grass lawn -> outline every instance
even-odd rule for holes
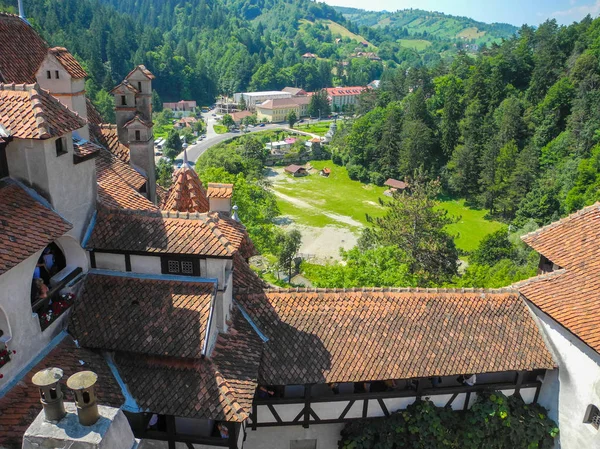
[[[417,51],[425,50],[428,47],[433,44],[429,41],[420,39],[399,39],[398,41],[402,47],[409,48],[411,48]]]
[[[153,130],[154,138],[155,140],[161,138],[167,138],[169,132],[173,130],[174,127],[171,123],[170,125],[154,126]]]
[[[443,198],[439,207],[447,210],[449,214],[456,217],[460,216],[462,218],[457,224],[449,225],[447,229],[450,233],[458,236],[455,240],[457,247],[466,251],[472,251],[476,249],[480,241],[487,235],[497,230],[503,226],[501,222],[485,219],[488,211],[484,209],[475,209],[467,206],[464,199]]]
[[[378,199],[383,197],[384,188],[373,185],[365,185],[358,181],[354,181],[349,178],[345,167],[336,166],[330,161],[312,161],[311,165],[315,168],[308,177],[294,178],[286,174],[284,178],[273,183],[273,189],[277,192],[291,198],[291,201],[278,197],[277,202],[282,214],[290,216],[297,224],[316,227],[334,225],[354,230],[360,229],[356,224],[344,222],[344,218],[367,225],[366,214],[376,217],[384,215],[385,211],[378,203]],[[474,209],[467,206],[464,199],[456,199],[443,197],[438,206],[448,211],[450,215],[462,217],[459,222],[448,227],[449,232],[457,236],[456,241],[457,247],[465,251],[474,251],[484,236],[500,228],[502,223],[485,219],[487,211],[483,209]],[[332,172],[329,178],[321,177],[317,171],[328,166]]]
[[[347,37],[352,40],[353,39],[359,42],[363,41],[367,42],[371,45],[366,39],[360,35],[353,33],[346,28],[339,24],[330,20],[324,20],[323,22],[330,30],[333,35],[340,34],[342,38]]]
[[[218,134],[223,134],[227,132],[228,130],[226,126],[222,125],[213,125],[213,127],[214,131]]]
[[[474,39],[482,38],[486,33],[485,31],[480,31],[475,27],[470,27],[472,28],[467,28],[463,30],[456,35],[457,38]]]
[[[300,124],[296,124],[294,128],[298,130],[315,134],[322,136],[326,134],[329,129],[331,121],[325,121],[312,124],[306,124],[302,123]]]
[[[294,178],[286,174],[286,180],[274,183],[274,191],[307,203],[312,207],[302,207],[278,197],[278,204],[283,214],[292,216],[297,223],[312,226],[321,227],[331,224],[347,227],[354,227],[327,216],[323,214],[324,212],[348,217],[364,225],[367,225],[366,214],[381,216],[384,211],[378,204],[378,200],[382,195],[385,189],[374,185],[365,185],[349,178],[345,167],[336,166],[330,161],[312,161],[311,165],[315,168],[308,177]],[[332,171],[331,175],[327,178],[320,176],[317,171],[328,166]]]

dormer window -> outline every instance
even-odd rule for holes
[[[591,424],[596,430],[600,429],[600,410],[595,405],[591,404],[590,404],[587,409],[585,418],[584,419],[584,423]]]
[[[63,137],[59,137],[55,142],[56,153],[57,157],[68,153],[68,151],[65,138]]]
[[[127,104],[126,97],[127,96],[123,95],[121,97],[121,104],[122,106],[126,106]]]
[[[55,72],[55,78],[58,79],[59,79],[59,72],[57,69]]]
[[[137,141],[141,141],[141,134],[140,130],[136,130],[135,133],[135,140]]]
[[[47,79],[51,79],[51,72],[49,69],[47,72]]]

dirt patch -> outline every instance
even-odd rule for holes
[[[358,240],[358,236],[350,230],[334,226],[314,227],[293,224],[285,228],[300,230],[302,237],[302,244],[299,252],[302,257],[307,260],[316,263],[323,263],[341,260],[339,249],[349,250],[356,246]]]

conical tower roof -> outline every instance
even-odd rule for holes
[[[173,175],[173,182],[163,203],[160,209],[171,211],[204,213],[209,211],[209,201],[201,181],[195,171],[188,166],[187,159],[187,153],[184,149],[184,161],[181,168],[177,169]]]

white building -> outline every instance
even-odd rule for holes
[[[292,93],[280,91],[264,91],[260,92],[234,93],[234,103],[239,104],[243,98],[246,104],[246,108],[250,111],[254,111],[257,105],[259,105],[269,100],[284,99],[288,99],[293,97]]]

